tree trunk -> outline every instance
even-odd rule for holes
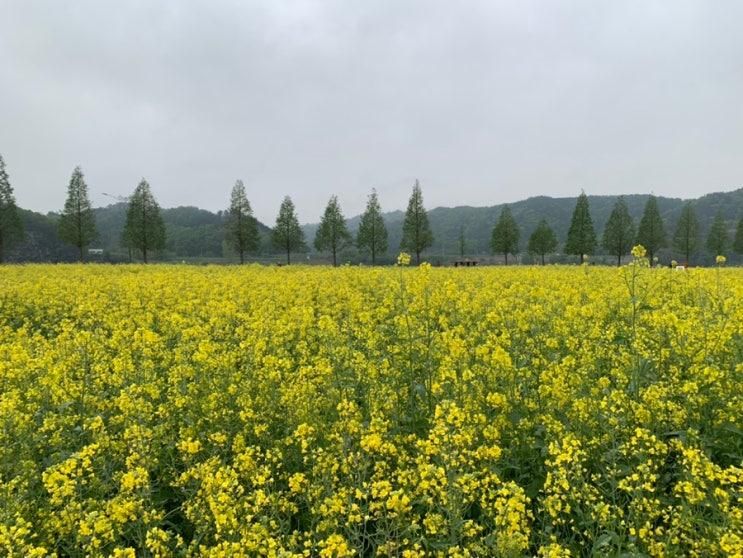
[[[240,264],[243,264],[244,262],[244,251],[242,250],[240,250]]]
[[[77,211],[76,215],[78,234],[78,242],[80,243],[79,248],[80,262],[83,263],[83,240],[82,229],[81,206],[81,201],[79,192],[78,191],[77,200]]]
[[[142,241],[143,257],[144,263],[147,264],[147,248],[148,244],[147,239],[147,223],[145,203],[143,199],[142,204],[142,233],[143,243]]]
[[[372,261],[372,266],[375,266],[375,250],[373,244],[372,247],[371,251]]]
[[[691,242],[687,241],[686,260],[685,264],[687,268],[688,267],[690,263],[690,251],[691,253],[690,247],[690,243]]]
[[[287,247],[287,265],[290,265],[290,248]]]
[[[584,255],[582,252],[580,255],[580,264],[583,264],[584,262]]]
[[[416,265],[420,266],[420,250],[416,250]]]
[[[685,253],[686,261],[684,262],[686,267],[690,266],[689,265],[690,253],[690,239],[688,235],[687,234],[685,245],[686,246]]]
[[[617,266],[620,267],[621,267],[621,254],[618,254],[618,261]]]
[[[508,265],[508,253],[506,252],[504,252],[505,261],[505,265]]]
[[[336,249],[334,247],[332,251],[333,261],[333,266],[336,267],[337,267]]]
[[[0,235],[0,263],[1,265],[4,261],[4,257],[3,242],[2,235]]]
[[[541,262],[544,267],[545,264],[545,254],[541,254]]]

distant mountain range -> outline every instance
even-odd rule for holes
[[[194,207],[163,208],[168,240],[161,259],[211,262],[235,261],[224,241],[224,212],[215,213]],[[426,258],[435,262],[446,262],[457,256],[460,248],[460,230],[464,232],[467,256],[489,258],[491,232],[504,204],[485,207],[458,206],[432,208],[428,213],[435,243],[426,253]],[[8,259],[18,261],[69,261],[75,259],[75,250],[62,244],[56,236],[57,214],[51,213],[45,215],[27,210],[20,210],[26,229],[26,240],[11,251]],[[555,232],[562,246],[565,240],[576,201],[576,197],[562,198],[539,196],[508,204],[521,231],[521,248],[524,252],[528,238],[542,217],[546,219]],[[728,223],[732,240],[737,222],[743,215],[743,187],[733,191],[708,194],[693,201],[701,229],[699,263],[709,263],[713,256],[705,253],[704,246],[707,231],[715,215],[720,211]],[[126,203],[117,203],[94,210],[99,236],[95,246],[104,250],[102,258],[107,261],[124,261],[129,257],[119,244],[125,219]],[[617,196],[589,196],[591,213],[599,239]],[[389,233],[388,261],[392,261],[399,251],[404,211],[397,210],[383,214]],[[658,196],[658,203],[670,242],[681,209],[686,200]],[[270,245],[270,228],[259,222],[262,239],[262,248],[256,259],[260,261],[280,261],[281,256],[276,254]],[[637,225],[649,195],[634,194],[623,196]],[[303,228],[307,242],[309,261],[321,260],[323,256],[315,253],[312,246],[317,224],[305,224]],[[363,262],[363,258],[352,246],[342,254],[342,261]],[[358,228],[360,215],[348,219],[349,228],[354,234]],[[671,258],[672,252],[668,249],[661,253],[661,257]],[[566,260],[558,254],[552,261]]]

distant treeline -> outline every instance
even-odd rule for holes
[[[425,209],[420,182],[415,182],[406,211],[383,212],[376,191],[371,191],[364,214],[346,220],[336,197],[332,196],[318,224],[300,226],[291,197],[283,199],[273,229],[255,219],[242,180],[234,185],[227,210],[215,213],[194,207],[160,208],[147,181],[143,179],[128,198],[103,208],[92,208],[82,170],[75,167],[69,182],[66,202],[61,212],[44,215],[17,207],[4,161],[0,155],[0,262],[134,261],[253,262],[295,262],[388,264],[394,262],[400,250],[411,254],[416,263],[424,259],[440,265],[459,259],[475,259],[487,263],[559,263],[582,262],[587,255],[592,262],[621,264],[635,244],[644,245],[652,262],[665,265],[673,260],[692,265],[711,265],[718,254],[743,260],[743,188],[730,192],[711,194],[693,201],[647,195],[611,196],[588,196],[583,192],[576,198],[533,197],[510,205]]]

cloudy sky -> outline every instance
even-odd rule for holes
[[[330,0],[202,1],[0,0],[0,147],[20,206],[45,211],[61,208],[72,167],[82,165],[95,206],[111,202],[102,192],[125,196],[146,176],[162,206],[195,205],[213,210],[225,208],[235,179],[244,180],[257,217],[272,224],[282,196],[293,196],[302,221],[317,221],[329,195],[337,194],[348,217],[361,211],[370,188],[377,188],[384,209],[404,208],[414,178],[421,179],[426,205],[490,205],[534,195],[568,196],[583,190],[596,194],[645,192],[686,197],[743,186],[743,2],[735,0],[542,1]]]

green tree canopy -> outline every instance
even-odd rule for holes
[[[512,215],[510,208],[506,205],[502,209],[498,220],[492,231],[491,244],[491,248],[492,252],[504,255],[506,266],[508,263],[508,254],[516,255],[518,251],[520,232],[517,224]]]
[[[242,180],[237,180],[231,192],[230,206],[227,212],[226,227],[226,239],[230,247],[239,255],[240,263],[244,263],[244,258],[246,253],[257,251],[260,245],[260,238],[256,219],[254,218],[251,206],[247,198],[245,188]]]
[[[728,245],[728,240],[727,225],[722,214],[718,212],[715,217],[708,233],[706,245],[713,257],[720,255],[724,255]]]
[[[545,256],[553,252],[557,249],[558,243],[556,236],[546,220],[542,219],[530,237],[528,243],[528,251],[530,254],[540,256],[542,265],[545,265]]]
[[[88,191],[81,168],[79,166],[74,169],[68,186],[68,190],[64,208],[59,220],[59,236],[65,242],[78,248],[79,260],[83,262],[85,249],[97,236],[95,219],[88,195]]]
[[[272,241],[275,247],[285,252],[287,256],[287,264],[291,263],[291,253],[301,249],[305,247],[304,234],[299,224],[294,205],[290,197],[286,196],[282,201],[272,236]]]
[[[738,223],[735,236],[733,248],[737,254],[743,254],[743,217],[741,217]]]
[[[582,264],[584,260],[584,256],[593,254],[597,244],[596,237],[590,212],[589,202],[586,195],[583,191],[578,198],[572,217],[565,248],[566,253],[579,256]]]
[[[126,220],[122,240],[124,246],[141,252],[144,264],[148,262],[148,252],[164,248],[166,237],[165,226],[161,215],[160,208],[153,195],[148,182],[143,178],[130,198],[126,216]]]
[[[699,227],[698,222],[694,208],[691,202],[687,202],[684,206],[677,224],[673,239],[673,247],[685,256],[685,265],[689,264],[691,256],[696,248],[698,241],[699,232],[698,231]]]
[[[666,238],[663,221],[659,211],[656,197],[651,195],[647,200],[641,220],[639,224],[636,242],[646,248],[649,262],[653,265],[654,258],[658,251],[666,245]]]
[[[360,250],[370,253],[372,265],[375,265],[377,256],[386,252],[388,247],[388,232],[383,218],[381,209],[376,191],[374,189],[368,198],[366,209],[361,218],[357,235],[357,245]]]
[[[24,234],[23,227],[16,204],[13,190],[6,169],[4,160],[0,154],[0,264],[4,261],[5,251],[15,243],[23,239]]]
[[[330,251],[332,255],[333,265],[337,267],[337,254],[347,246],[352,243],[352,237],[348,230],[345,219],[338,203],[337,196],[332,195],[327,205],[316,233],[314,242],[315,248],[319,251]]]
[[[419,181],[416,179],[411,196],[409,200],[403,224],[403,232],[401,244],[401,249],[414,253],[416,257],[416,263],[420,265],[420,254],[427,248],[433,244],[433,236],[426,211],[424,207],[422,193]]]
[[[630,215],[624,198],[621,195],[617,200],[611,213],[604,229],[603,240],[603,246],[610,254],[617,257],[617,266],[621,265],[621,260],[622,256],[630,252],[635,236],[635,230],[633,221]]]

